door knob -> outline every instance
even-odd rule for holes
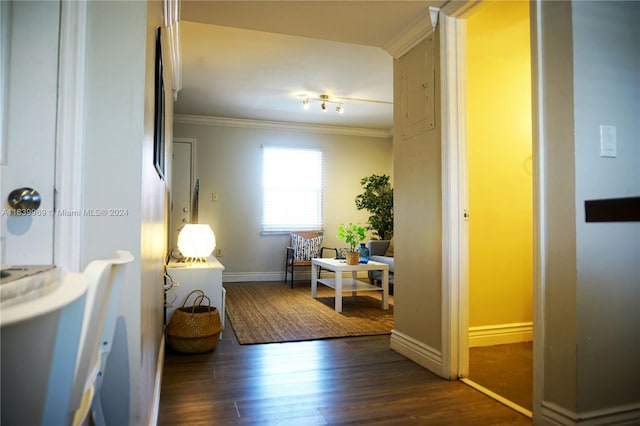
[[[10,206],[14,209],[29,210],[36,210],[40,207],[41,201],[41,197],[39,193],[34,189],[25,187],[16,189],[11,192],[8,197],[8,202]]]

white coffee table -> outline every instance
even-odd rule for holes
[[[335,310],[342,313],[342,293],[346,291],[351,291],[353,296],[360,291],[382,291],[382,309],[388,309],[388,265],[380,262],[370,261],[366,264],[348,265],[345,260],[341,260],[330,258],[313,258],[311,268],[311,294],[313,298],[317,298],[317,284],[320,283],[335,290]],[[368,271],[370,270],[380,270],[383,272],[382,277],[382,283],[381,288],[356,279],[358,271]],[[335,279],[331,279],[317,278],[317,273],[318,267],[335,272]],[[351,272],[351,278],[342,278],[343,272]]]

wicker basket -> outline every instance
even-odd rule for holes
[[[176,309],[172,316],[166,329],[167,341],[168,346],[174,350],[181,353],[202,353],[214,350],[219,340],[219,336],[223,328],[220,319],[218,310],[214,307],[210,306],[210,299],[200,290],[195,290],[188,295],[185,299],[182,306]],[[186,306],[190,297],[196,293],[194,304],[190,306]]]

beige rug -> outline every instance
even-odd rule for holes
[[[226,314],[240,344],[272,343],[355,336],[390,334],[393,327],[393,296],[389,297],[390,306],[388,310],[381,309],[381,292],[362,292],[353,298],[350,293],[343,293],[343,313],[337,313],[334,309],[334,290],[319,284],[317,300],[311,297],[310,285],[305,283],[296,283],[293,289],[283,283],[268,283],[226,283]]]

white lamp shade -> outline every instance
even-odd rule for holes
[[[203,224],[186,224],[180,232],[178,239],[178,248],[184,257],[189,258],[206,258],[212,253],[216,245],[215,235],[209,225]]]

